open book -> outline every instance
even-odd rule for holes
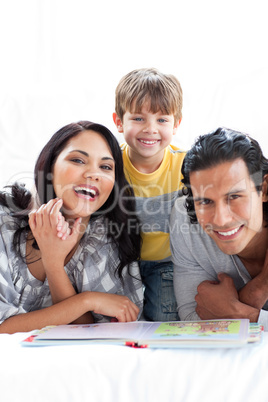
[[[27,338],[21,344],[31,346],[38,346],[76,344],[94,344],[98,343],[105,344],[123,345],[135,347],[166,348],[197,347],[238,347],[246,344],[260,341],[262,329],[260,325],[249,323],[248,319],[233,320],[226,320],[190,321],[158,322],[148,322],[140,321],[125,323],[110,323],[70,325],[63,325],[46,327]]]

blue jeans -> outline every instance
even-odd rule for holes
[[[171,261],[165,262],[145,261],[141,261],[140,264],[141,277],[145,288],[144,293],[144,304],[143,315],[145,320],[152,321],[175,321],[179,320],[177,309],[177,305],[174,293],[173,284],[173,264]]]

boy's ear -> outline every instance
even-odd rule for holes
[[[113,114],[113,120],[118,130],[118,132],[122,133],[123,131],[123,125],[121,120],[115,112]]]
[[[263,181],[262,190],[262,198],[263,202],[267,202],[268,200],[268,175],[267,173],[264,177]]]
[[[178,121],[174,126],[173,131],[173,135],[175,135],[180,124],[182,120],[182,118],[178,120]]]

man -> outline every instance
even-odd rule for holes
[[[170,232],[172,256],[174,264],[174,284],[180,320],[233,318],[247,318],[254,322],[259,322],[268,330],[268,257],[267,249],[268,241],[268,161],[263,155],[258,143],[244,134],[220,127],[215,132],[199,137],[184,159],[182,169],[185,197],[178,199],[173,208]]]

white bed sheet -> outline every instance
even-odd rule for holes
[[[268,401],[268,333],[264,333],[263,344],[234,349],[196,349],[164,350],[134,349],[120,346],[94,345],[38,347],[34,348],[22,347],[19,342],[31,333],[20,333],[12,335],[0,335],[0,402],[142,402],[174,402],[208,402],[212,401],[223,402],[237,402]]]

